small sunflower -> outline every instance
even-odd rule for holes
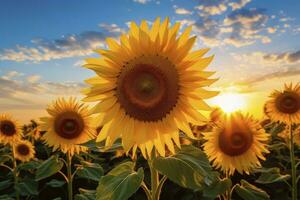
[[[297,128],[296,128],[293,134],[294,134],[294,141],[300,148],[300,127],[299,127]]]
[[[265,108],[265,112],[270,119],[274,121],[279,121],[287,124],[294,123],[300,123],[300,87],[299,83],[294,86],[294,88],[292,84],[288,85],[285,84],[284,90],[282,91],[277,91],[277,90],[270,95],[271,99],[266,103]]]
[[[35,152],[34,147],[31,142],[24,140],[19,140],[14,146],[13,144],[15,158],[23,162],[26,162],[31,160],[35,156]]]
[[[29,135],[33,138],[35,139],[33,140],[37,140],[41,137],[41,133],[39,127],[34,128],[31,132],[30,130]]]
[[[12,119],[13,118],[7,115],[1,114],[0,115],[0,141],[5,144],[13,144],[22,137],[22,133],[20,127],[16,121]]]
[[[268,140],[269,136],[265,133],[264,129],[260,126],[259,121],[255,120],[249,115],[244,115],[238,112],[230,115],[226,115],[221,121],[220,120],[214,128],[212,133],[204,134],[204,139],[208,141],[203,144],[205,153],[207,154],[210,161],[213,162],[213,166],[217,168],[221,168],[222,171],[226,173],[233,174],[236,169],[241,174],[244,172],[248,174],[251,169],[260,166],[259,158],[263,160],[266,158],[262,155],[269,152],[266,147],[266,143]]]
[[[216,107],[211,111],[210,116],[210,122],[215,123],[219,121],[220,119],[221,121],[223,116],[224,117],[226,115],[223,110],[219,107]]]
[[[53,146],[53,150],[59,149],[65,153],[70,152],[72,155],[86,149],[85,147],[78,145],[87,142],[95,137],[95,130],[92,126],[92,119],[90,115],[87,107],[82,104],[78,103],[75,98],[71,98],[67,100],[63,98],[58,98],[53,104],[49,106],[47,110],[51,117],[40,118],[43,123],[40,126],[41,129],[47,132],[41,137],[49,146]]]
[[[281,138],[288,144],[290,139],[291,139],[291,136],[290,131],[291,127],[290,126],[286,126],[279,134],[278,132],[278,136]],[[292,130],[294,143],[298,145],[299,147],[300,145],[300,126],[296,127],[292,127]]]
[[[174,154],[174,143],[180,147],[179,130],[183,131],[190,137],[195,138],[188,123],[198,124],[207,119],[198,111],[207,110],[211,108],[202,100],[215,96],[218,92],[208,91],[202,88],[212,84],[218,79],[208,79],[214,72],[203,71],[212,60],[213,56],[203,58],[209,49],[201,49],[190,52],[196,40],[196,36],[190,37],[191,26],[184,30],[182,34],[178,36],[180,23],[176,23],[173,27],[169,27],[169,19],[167,18],[161,23],[158,17],[150,28],[144,19],[139,27],[132,21],[130,27],[130,33],[121,35],[119,43],[111,38],[107,38],[108,50],[96,50],[103,56],[99,58],[92,58],[86,59],[86,68],[94,70],[98,75],[85,81],[92,86],[82,92],[87,96],[84,100],[91,102],[98,101],[92,112],[99,115],[99,125],[103,127],[96,141],[106,140],[105,147],[111,146],[118,137],[122,138],[123,147],[127,153],[131,148],[134,155],[138,146],[144,157],[150,156],[151,152],[154,147],[161,156],[165,156],[165,144]]]

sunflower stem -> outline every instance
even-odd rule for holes
[[[18,179],[17,164],[15,156],[15,150],[13,146],[12,147],[12,155],[13,161],[12,159],[13,163],[13,167],[14,183],[16,195],[16,200],[19,200],[20,198],[18,188],[17,190]]]
[[[159,200],[159,195],[156,195],[157,190],[159,183],[159,176],[158,172],[153,166],[153,161],[151,158],[149,161],[148,159],[148,164],[150,169],[151,179],[151,200]]]
[[[72,169],[71,170],[72,164],[71,166],[72,162],[72,157],[70,151],[68,151],[67,154],[67,170],[68,186],[68,200],[72,200],[73,198],[73,190],[72,183],[73,185]]]
[[[291,171],[292,175],[291,173],[292,179],[292,200],[297,200],[297,188],[296,171],[295,157],[294,146],[294,137],[292,129],[292,124],[290,124],[290,151],[291,167]]]
[[[226,200],[231,200],[232,188],[230,188],[225,192],[225,196]],[[225,175],[226,179],[230,179],[230,176],[228,171],[227,170]]]

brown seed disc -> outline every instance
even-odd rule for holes
[[[232,126],[231,128],[227,127],[220,133],[219,138],[219,146],[221,150],[221,151],[230,156],[236,156],[240,155],[244,153],[251,147],[253,140],[253,136],[250,130],[245,127],[244,128],[237,126]]]
[[[84,128],[84,122],[81,116],[77,113],[75,112],[70,111],[62,113],[56,117],[54,124],[55,132],[60,136],[66,139],[73,139],[78,137],[82,132]]]
[[[24,144],[20,144],[16,147],[18,148],[16,149],[18,153],[25,156],[29,154],[30,151],[28,146]]]
[[[0,127],[1,133],[7,136],[14,136],[12,135],[16,134],[16,128],[14,124],[14,123],[8,120],[5,120],[0,122]]]
[[[140,64],[144,60],[135,60],[125,65],[121,71],[117,84],[117,97],[119,102],[128,115],[136,119],[143,121],[156,121],[165,117],[177,103],[179,86],[178,81],[178,75],[177,71],[172,63],[166,59],[155,56],[154,59],[161,59],[160,64]]]
[[[293,114],[299,111],[300,109],[300,97],[297,93],[291,92],[284,92],[277,97],[275,102],[276,106],[276,107],[280,112],[288,114]]]

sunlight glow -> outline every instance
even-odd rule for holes
[[[239,110],[241,110],[244,106],[245,108],[245,101],[244,97],[240,94],[236,93],[223,93],[218,96],[213,100],[213,104],[220,107],[224,112],[229,113]]]

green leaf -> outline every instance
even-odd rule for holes
[[[79,188],[80,194],[78,194],[75,196],[75,200],[95,200],[96,198],[96,191],[94,190],[88,190],[80,188],[80,190]]]
[[[33,160],[32,161],[26,162],[19,165],[18,164],[18,169],[21,170],[30,170],[38,168],[38,167],[41,163],[37,161]]]
[[[90,179],[98,182],[103,175],[104,173],[103,169],[100,165],[96,163],[92,163],[84,161],[81,162],[82,166],[79,166],[79,168],[77,172],[77,175],[82,178]]]
[[[20,182],[15,186],[17,187],[15,187],[18,192],[23,196],[39,195],[38,194],[38,185],[36,181],[29,179],[25,180],[22,181],[24,182]]]
[[[35,180],[39,181],[46,178],[51,176],[55,174],[62,169],[63,165],[63,162],[60,160],[59,160],[57,156],[51,156],[50,158],[45,161],[37,168]]]
[[[0,200],[16,200],[13,198],[8,195],[1,195],[0,198]]]
[[[290,178],[290,175],[284,175],[280,174],[280,169],[275,167],[276,168],[270,168],[264,169],[266,168],[256,170],[256,172],[261,172],[261,174],[257,180],[255,182],[263,184],[267,184],[277,182],[281,182]]]
[[[252,199],[259,200],[266,200],[270,199],[269,195],[263,190],[251,184],[244,180],[241,180],[241,185],[236,184],[235,189],[236,192],[242,199],[247,200],[254,200]]]
[[[46,185],[54,188],[61,187],[66,183],[64,180],[62,180],[52,179],[52,180],[46,183]]]
[[[9,179],[5,180],[0,182],[0,190],[3,190],[7,188],[12,185],[13,181]]]
[[[106,175],[100,178],[99,184],[97,188],[97,195],[96,193],[97,200],[126,200],[136,192],[140,186],[142,182],[144,177],[144,173],[142,168],[139,168],[137,172],[133,170],[134,166],[135,165],[131,162],[126,162],[122,164],[121,164],[112,170]]]
[[[232,183],[230,179],[223,179],[221,180],[216,182],[207,187],[208,188],[203,189],[203,196],[207,199],[216,199],[217,196],[223,194],[228,190],[230,190]]]
[[[207,158],[205,154],[199,149],[190,145],[191,146],[183,146],[181,150],[177,152],[174,156],[166,157],[159,157],[154,160],[153,163],[154,168],[160,172],[161,174],[165,175],[172,181],[183,187],[188,188],[195,190],[201,190],[206,185],[210,185],[215,178],[214,174]]]

